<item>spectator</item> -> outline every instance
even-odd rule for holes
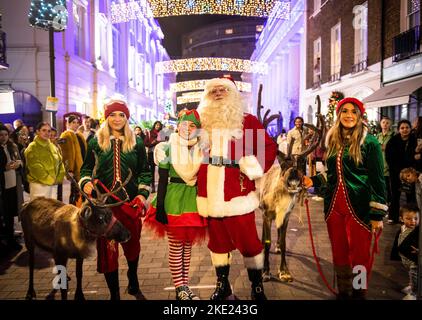
[[[43,196],[49,198],[56,198],[57,192],[57,185],[62,183],[65,173],[61,155],[57,147],[49,140],[51,128],[49,124],[45,122],[40,122],[36,128],[36,136],[34,140],[25,151],[27,179],[29,183],[30,199],[32,200],[36,197]]]
[[[67,130],[61,134],[60,139],[62,142],[60,145],[65,166],[69,173],[72,173],[76,181],[79,181],[80,177],[80,170],[85,156],[85,152],[87,147],[86,142],[82,134],[78,133],[77,130],[79,126],[79,121],[78,117],[74,115],[70,115],[67,120]],[[80,203],[80,197],[79,192],[77,187],[71,184],[71,191],[69,201],[70,204],[75,204]]]
[[[382,155],[383,153],[384,171],[384,177],[386,185],[387,191],[387,204],[391,204],[391,192],[390,175],[389,171],[388,164],[385,157],[385,152],[387,144],[390,140],[393,137],[394,133],[391,129],[391,119],[388,117],[382,117],[381,121],[380,122],[381,132],[376,135],[377,139],[381,145]]]
[[[161,122],[157,121],[153,123],[153,127],[148,133],[145,141],[145,145],[148,149],[148,163],[151,169],[152,179],[152,193],[155,193],[155,170],[156,166],[154,162],[153,155],[154,149],[156,145],[160,142],[159,136],[159,132],[162,130],[163,126]]]
[[[2,227],[8,249],[13,250],[19,250],[23,247],[18,243],[14,237],[14,217],[17,216],[23,202],[22,177],[23,174],[21,158],[17,146],[9,138],[9,132],[5,126],[0,126],[0,184],[3,207]]]
[[[411,134],[411,123],[407,120],[401,120],[398,124],[398,129],[399,133],[393,136],[386,145],[385,154],[386,159],[389,169],[391,188],[391,205],[389,210],[388,223],[391,224],[399,223],[399,213],[401,190],[400,175],[400,171],[405,168],[411,167],[415,168],[415,161],[416,137]],[[408,203],[415,202],[415,197],[414,190],[410,190],[406,195]]]

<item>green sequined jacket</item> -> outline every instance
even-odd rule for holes
[[[369,224],[370,220],[381,221],[385,215],[388,209],[386,202],[386,187],[384,177],[384,169],[383,158],[380,144],[374,136],[367,134],[363,139],[361,149],[363,161],[357,166],[354,161],[349,155],[349,147],[345,145],[345,148],[339,170],[342,175],[346,190],[354,215],[369,228]],[[327,218],[333,203],[333,197],[337,188],[338,180],[336,165],[336,161],[337,155],[332,155],[326,160],[327,169],[326,173],[319,174],[311,178],[315,187],[321,189],[321,194],[324,198],[324,209],[325,217]]]
[[[96,136],[89,141],[87,153],[81,171],[81,179],[79,183],[82,189],[86,183],[91,180],[93,169],[95,165],[95,159],[94,152],[98,158],[98,162],[95,176],[93,178],[98,180],[110,190],[114,190],[118,187],[119,183],[123,183],[129,175],[129,168],[132,172],[132,176],[127,185],[116,194],[121,200],[126,199],[126,193],[131,201],[138,195],[142,195],[147,199],[150,191],[150,184],[152,180],[151,172],[147,162],[145,147],[142,140],[138,136],[136,139],[136,145],[132,151],[125,153],[122,150],[122,140],[111,137],[111,148],[107,151],[103,151],[100,147]]]

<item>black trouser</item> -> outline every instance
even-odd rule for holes
[[[155,167],[153,152],[148,152],[147,156],[148,164],[150,167],[151,172],[152,176],[151,185],[152,189],[155,191]]]
[[[386,195],[387,198],[386,199],[387,204],[390,205],[391,203],[392,194],[391,193],[391,189],[390,176],[384,176],[386,187],[387,194]]]
[[[3,207],[0,211],[3,215],[3,231],[4,235],[7,240],[14,240],[14,217],[18,215],[17,194],[17,187],[7,189],[3,190],[1,195],[2,199]]]

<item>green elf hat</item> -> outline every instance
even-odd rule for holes
[[[178,123],[182,122],[183,121],[189,121],[193,122],[199,129],[201,126],[199,113],[194,109],[192,110],[182,109],[184,110],[179,111],[178,119]]]

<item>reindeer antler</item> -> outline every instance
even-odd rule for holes
[[[263,86],[261,83],[259,86],[258,96],[257,107],[257,117],[265,129],[267,129],[269,124],[274,120],[278,120],[281,116],[281,113],[269,115],[271,111],[271,109],[269,109],[265,112],[264,117],[265,118],[262,118],[261,113],[261,109],[265,108],[261,104],[262,96],[262,92]],[[275,137],[272,138],[275,139]]]

